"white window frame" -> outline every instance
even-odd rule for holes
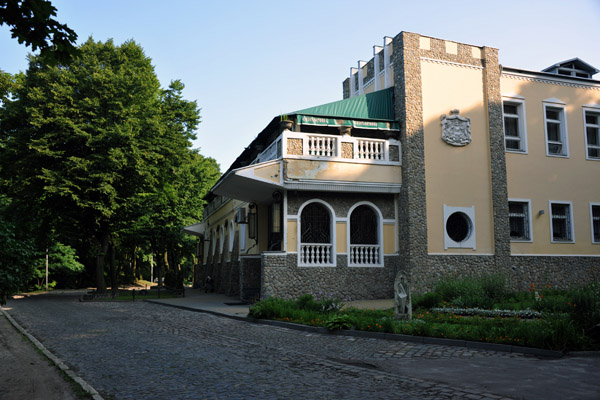
[[[566,104],[558,100],[554,101],[544,101],[543,104],[544,130],[545,135],[546,155],[550,157],[554,157],[569,158],[568,132],[567,125]],[[548,123],[558,124],[560,133],[561,141],[559,142],[550,142],[548,139]],[[562,150],[560,154],[549,153],[549,144],[560,143],[562,146]],[[547,118],[547,109],[553,109],[559,111],[559,120],[551,120]]]
[[[383,215],[377,206],[371,202],[363,201],[355,204],[349,210],[347,217],[347,231],[348,267],[384,267],[383,240]],[[379,246],[379,259],[377,264],[361,264],[351,263],[351,216],[355,209],[363,205],[365,205],[371,208],[377,216],[377,223],[378,241],[377,246]]]
[[[526,122],[526,112],[525,101],[523,98],[517,97],[503,96],[503,125],[505,150],[508,152],[522,154],[528,154],[528,152]],[[519,140],[519,149],[511,149],[506,146],[506,142],[507,138],[504,123],[506,117],[514,118],[518,120]],[[517,114],[504,114],[504,104],[512,105],[517,107]]]
[[[309,268],[314,267],[324,267],[328,268],[337,266],[336,231],[336,224],[337,224],[335,211],[329,203],[319,199],[310,199],[301,205],[298,211],[297,235],[298,251],[298,255],[297,262],[299,267],[305,267]],[[330,212],[330,234],[331,258],[332,262],[329,264],[312,264],[302,263],[302,222],[302,213],[305,207],[313,203],[318,203],[324,206]]]
[[[444,249],[446,250],[450,248],[468,248],[476,250],[476,239],[475,206],[467,207],[460,207],[448,206],[444,203],[443,208],[443,221],[444,243]],[[466,215],[470,221],[470,231],[468,237],[464,240],[460,242],[454,241],[448,234],[446,227],[448,218],[457,212]]]
[[[526,215],[527,223],[526,225],[528,230],[528,234],[529,238],[527,239],[522,239],[510,237],[510,242],[533,242],[532,216],[531,209],[531,200],[527,199],[509,198],[508,201],[509,203],[513,202],[514,203],[521,203],[526,205]],[[509,214],[509,220],[510,218],[510,212]]]
[[[550,219],[549,217],[550,227],[550,235],[551,243],[575,243],[574,219],[573,210],[573,206],[571,201],[549,200],[549,211]],[[552,205],[555,204],[568,205],[568,225],[570,236],[570,240],[554,240],[553,221],[554,217],[552,211]]]
[[[240,242],[239,240],[240,253],[244,250],[246,249],[247,233],[247,225],[248,224],[244,223],[243,224],[239,224],[240,234]]]
[[[591,203],[590,204],[590,220],[591,238],[591,242],[594,244],[600,244],[600,240],[595,240],[594,237],[594,227],[593,222],[594,218],[593,213],[593,208],[597,206],[600,210],[600,203],[593,202]]]
[[[588,144],[587,128],[590,127],[598,129],[598,136],[600,136],[600,110],[600,106],[583,106],[583,115],[585,146],[585,151],[586,159],[594,161],[600,161],[600,156],[596,157],[590,157],[588,151],[590,147],[595,148],[600,152],[600,137],[599,138],[599,145],[592,145]],[[599,115],[599,124],[588,124],[586,120],[586,113],[591,113]]]
[[[230,254],[233,250],[234,240],[235,227],[233,219],[231,221],[230,219],[229,230],[229,250]]]

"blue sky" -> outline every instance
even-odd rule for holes
[[[104,41],[112,37],[118,44],[132,38],[144,48],[147,56],[151,58],[163,87],[178,78],[186,85],[184,96],[190,100],[197,100],[202,116],[195,145],[204,155],[214,157],[225,171],[249,142],[277,115],[341,99],[343,81],[359,60],[370,60],[373,45],[382,45],[384,36],[394,36],[402,30],[475,45],[497,47],[500,51],[500,64],[531,70],[540,70],[557,62],[577,56],[600,70],[600,0],[436,1],[404,1],[304,0],[300,1],[242,0],[195,1],[189,0],[51,0],[58,11],[58,20],[68,25],[78,33],[80,43],[90,37]],[[26,56],[30,50],[11,38],[7,26],[0,28],[0,69],[13,73],[27,69]]]

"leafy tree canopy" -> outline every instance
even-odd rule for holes
[[[84,238],[89,242],[96,260],[97,288],[104,290],[104,257],[109,247],[118,244],[118,238],[133,237],[129,242],[153,239],[164,248],[173,244],[181,226],[201,219],[202,197],[219,176],[218,165],[211,159],[203,157],[190,148],[200,117],[196,102],[182,99],[183,83],[174,80],[167,89],[161,89],[150,59],[146,57],[141,47],[131,40],[117,47],[112,40],[102,43],[89,38],[80,48],[80,54],[67,63],[50,66],[39,56],[30,57],[29,69],[17,78],[5,76],[0,83],[11,90],[0,110],[0,181],[21,216],[20,221],[39,226],[36,232],[55,232],[68,243]]]
[[[66,25],[60,23],[54,19],[57,9],[47,0],[0,0],[0,25],[5,24],[11,27],[12,37],[25,44],[32,47],[33,51],[40,49],[40,54],[48,63],[64,62],[70,59],[71,55],[77,54],[77,49],[74,45],[77,39],[77,34]]]

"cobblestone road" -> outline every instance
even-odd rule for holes
[[[76,297],[52,295],[12,301],[7,305],[10,314],[106,398],[123,399],[287,399],[291,398],[314,399],[342,398],[359,399],[499,399],[504,397],[487,392],[485,388],[440,382],[436,379],[412,377],[405,374],[406,364],[400,364],[420,359],[437,360],[491,361],[505,358],[526,360],[527,356],[462,348],[310,333],[256,324],[141,302],[113,303],[79,303]]]

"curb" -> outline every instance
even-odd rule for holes
[[[563,358],[565,354],[558,351],[527,347],[481,342],[476,342],[464,340],[416,336],[378,332],[374,332],[351,330],[330,331],[323,327],[317,327],[280,321],[257,319],[249,317],[242,317],[210,310],[195,308],[182,305],[170,304],[153,300],[143,300],[146,302],[190,311],[206,313],[222,317],[253,323],[274,326],[283,327],[300,331],[343,336],[350,336],[366,338],[380,339],[449,346],[471,348],[476,349],[530,355],[539,357],[554,358]],[[568,354],[576,357],[578,352],[572,352]],[[600,352],[583,352],[586,353],[598,353],[600,356]]]
[[[60,359],[48,350],[45,347],[41,342],[19,325],[17,321],[13,319],[7,311],[0,308],[0,314],[3,314],[8,320],[17,330],[28,338],[39,350],[59,368],[74,381],[81,386],[84,391],[91,395],[94,400],[104,400],[102,396],[90,385],[72,370]]]

